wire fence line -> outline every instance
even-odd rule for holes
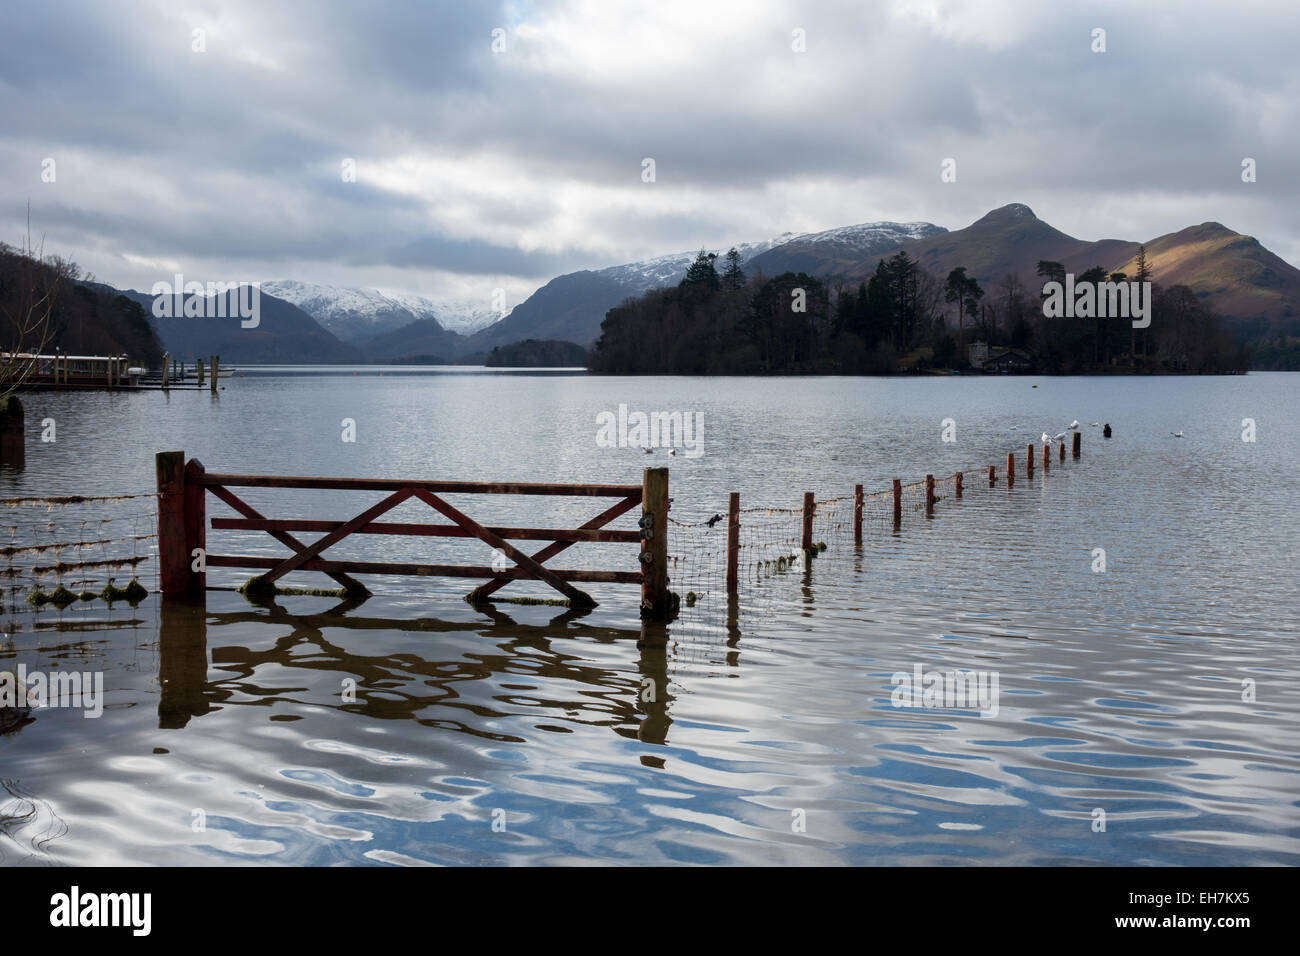
[[[15,610],[24,605],[38,609],[50,606],[60,610],[78,602],[122,600],[137,604],[157,584],[156,537],[156,494],[84,496],[76,495],[9,498],[0,501],[0,555],[5,605]]]
[[[852,494],[818,500],[812,495],[802,507],[750,506],[722,507],[709,518],[688,522],[667,515],[670,588],[678,595],[682,615],[703,623],[722,614],[754,618],[789,602],[789,590],[775,585],[797,581],[823,554],[832,559],[859,554],[862,542],[896,533],[901,522],[966,495],[1032,478],[1065,458],[1063,447],[1049,446],[1041,459],[1037,448],[1010,455],[1001,463],[910,482],[895,481],[890,489],[867,491],[858,486]],[[127,495],[27,497],[0,499],[0,572],[8,604],[65,607],[77,601],[138,600],[159,587],[157,493]]]
[[[1049,445],[1045,459],[1041,448],[1026,449],[999,463],[909,482],[898,481],[890,488],[812,501],[809,514],[802,508],[759,507],[725,508],[708,521],[686,522],[669,518],[670,583],[681,599],[684,616],[704,625],[720,625],[725,616],[728,628],[764,615],[791,600],[789,588],[775,588],[776,584],[798,582],[814,562],[860,555],[862,547],[873,538],[880,539],[900,530],[900,524],[960,498],[1045,475],[1065,461],[1059,445]],[[735,587],[728,587],[727,562],[735,561]],[[728,524],[736,522],[734,552],[728,545]]]

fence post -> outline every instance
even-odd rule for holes
[[[161,589],[164,595],[174,596],[188,591],[189,561],[187,551],[184,451],[172,451],[156,453],[156,478],[158,497],[158,542]]]
[[[988,487],[995,487],[996,477],[996,473],[994,464],[993,465],[988,466]]]
[[[205,472],[204,466],[196,459],[191,459],[184,467],[184,495],[185,559],[187,563],[187,590],[192,595],[202,595],[206,588],[206,488],[198,482]],[[192,568],[198,557],[193,553],[196,549],[201,550],[203,559],[200,565],[204,570],[196,571]]]
[[[219,355],[213,354],[210,358],[210,390],[214,395],[218,389],[219,365]]]
[[[1081,454],[1081,431],[1075,431],[1073,435],[1072,444],[1072,455],[1074,459],[1079,459]]]
[[[932,474],[925,475],[925,502],[927,517],[932,516],[935,501],[934,490],[934,478]]]
[[[805,491],[803,501],[802,529],[801,544],[802,550],[807,553],[812,547],[812,525],[815,508],[814,493]]]
[[[856,547],[861,547],[862,541],[863,497],[863,486],[857,483],[854,490],[854,541]]]
[[[668,620],[672,615],[667,562],[667,523],[669,488],[669,472],[667,468],[645,468],[643,475],[643,506],[641,547],[642,589],[641,618],[653,620]]]
[[[197,386],[201,388],[205,383],[204,376],[204,364],[202,358],[196,358]]]
[[[893,523],[896,531],[901,523],[901,480],[896,478],[892,483]]]
[[[1028,443],[1026,451],[1026,477],[1032,480],[1034,469],[1034,454],[1035,448],[1033,443]]]
[[[1010,452],[1007,455],[1006,467],[1007,483],[1009,488],[1014,485],[1015,475],[1015,458],[1014,453]]]
[[[1065,443],[1062,441],[1059,447],[1059,459],[1062,463],[1065,461],[1066,455]]]
[[[962,471],[957,471],[954,476],[954,494],[955,498],[960,499],[963,493],[963,480],[964,476]]]
[[[1051,446],[1046,444],[1042,448],[1042,457],[1043,469],[1045,473],[1050,469],[1051,451]]]
[[[738,588],[739,530],[739,492],[730,492],[729,497],[727,535],[726,566],[726,587],[728,595],[736,595]]]

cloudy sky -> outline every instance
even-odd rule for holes
[[[1300,265],[1300,71],[1296,67],[1300,12],[1292,0],[1222,4],[919,0],[786,2],[445,2],[71,2],[6,3],[0,40],[0,240],[20,243],[29,201],[33,235],[112,285],[146,288],[178,271],[199,281],[288,278],[487,301],[495,287],[507,288],[510,306],[554,275],[683,250],[874,220],[925,221],[956,229],[1007,202],[1027,202],[1041,218],[1075,237],[1142,240],[1210,219],[1252,235],[1290,262]],[[1258,182],[1242,183],[1244,157],[1256,160]],[[956,159],[957,182],[941,182],[943,159]],[[1095,27],[1105,29],[1105,53],[1093,52]],[[655,180],[643,182],[644,159],[653,158]]]

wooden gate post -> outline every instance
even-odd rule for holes
[[[730,492],[729,497],[727,533],[726,560],[726,587],[728,595],[735,595],[738,590],[739,512],[739,492]]]
[[[158,542],[161,591],[166,596],[174,596],[186,593],[189,587],[189,557],[187,553],[185,475],[184,451],[172,451],[156,453],[156,478],[158,497]]]
[[[642,589],[641,617],[652,620],[669,620],[672,614],[668,572],[667,529],[669,478],[668,468],[645,468],[643,475],[643,506],[641,547]]]
[[[856,547],[861,547],[862,541],[863,497],[863,486],[857,483],[854,490],[854,542]]]
[[[805,492],[803,500],[801,546],[802,550],[806,553],[812,549],[812,527],[815,508],[814,492]]]
[[[901,479],[894,478],[892,484],[893,523],[896,531],[901,523]]]
[[[199,482],[205,471],[203,464],[196,459],[191,459],[184,467],[184,519],[185,539],[184,544],[187,573],[187,592],[192,596],[201,596],[206,590],[206,488]],[[195,563],[205,570],[195,570]],[[195,555],[196,549],[201,554]]]
[[[935,501],[934,488],[934,478],[932,474],[925,475],[925,504],[927,516],[932,516]]]
[[[1075,431],[1073,435],[1072,446],[1072,457],[1075,459],[1079,459],[1081,454],[1081,431]]]
[[[1034,447],[1033,443],[1028,443],[1026,451],[1026,477],[1032,480],[1034,469]]]
[[[1007,483],[1009,488],[1014,485],[1015,475],[1015,458],[1014,453],[1008,452],[1007,457],[1006,465]]]

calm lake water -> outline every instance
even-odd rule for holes
[[[151,493],[155,451],[182,449],[214,472],[639,484],[647,464],[670,466],[673,517],[686,526],[726,511],[727,491],[740,491],[743,508],[796,509],[805,490],[827,499],[992,463],[1078,418],[1084,456],[1035,476],[941,500],[932,519],[909,509],[896,535],[872,507],[861,552],[844,529],[845,503],[829,504],[816,533],[829,547],[809,568],[747,576],[729,623],[714,565],[725,527],[673,527],[675,589],[701,595],[671,626],[642,631],[634,587],[593,585],[594,612],[502,604],[491,614],[464,604],[465,579],[367,578],[377,596],[352,607],[330,597],[286,596],[259,608],[232,591],[210,591],[205,610],[98,602],[31,611],[22,574],[6,597],[0,669],[102,672],[104,714],[46,707],[0,736],[0,864],[1251,864],[1300,864],[1300,697],[1294,557],[1300,533],[1300,374],[1214,378],[613,379],[566,372],[248,369],[219,393],[29,394],[26,467],[0,470],[0,497]],[[55,509],[25,505],[4,512],[12,546],[115,539],[81,553],[150,556],[152,523],[150,498]],[[598,446],[596,416],[620,406],[703,415],[703,455]],[[896,706],[894,674],[974,670],[998,677],[997,712]],[[369,560],[491,563],[491,549],[470,540],[352,537],[336,553]],[[484,523],[561,527],[593,517],[608,501],[453,498]],[[350,518],[379,494],[235,489],[274,517]],[[558,567],[635,567],[635,545],[582,545],[551,562]],[[261,532],[209,532],[211,553],[284,553]],[[781,510],[744,517],[778,551],[799,519]],[[429,508],[407,504],[388,520],[429,521]],[[209,584],[234,586],[242,574],[212,569]],[[140,563],[140,580],[156,586],[156,560]],[[513,585],[501,593],[546,595],[537,585]],[[1244,418],[1255,420],[1257,441],[1242,441]],[[40,441],[45,419],[54,419],[56,442]]]

